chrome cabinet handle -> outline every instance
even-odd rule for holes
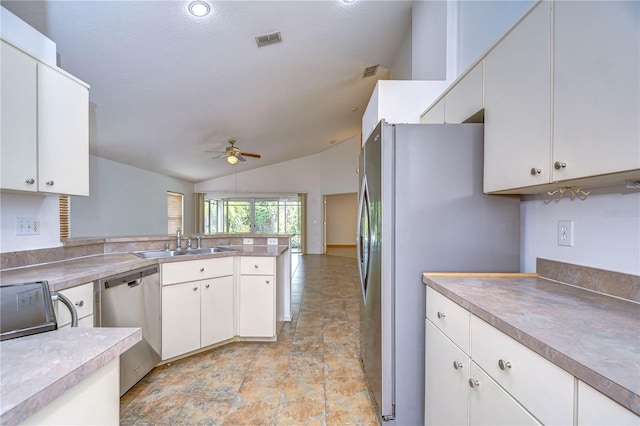
[[[196,286],[194,286],[193,289],[193,291],[197,291],[198,287]]]
[[[210,284],[206,284],[205,286],[206,288],[210,288]]]
[[[50,180],[48,181],[46,181],[46,185],[51,186],[55,185],[54,184],[54,181]]]
[[[446,317],[446,314],[443,312],[438,311],[437,313],[437,317],[441,319]]]
[[[266,284],[270,284],[270,280],[266,280]]]
[[[471,378],[469,380],[469,384],[471,388],[476,388],[480,386],[480,382],[478,380]]]
[[[29,178],[24,181],[28,184],[34,184],[35,182],[36,181],[32,178]]]
[[[532,168],[531,167],[530,174],[534,176],[542,173],[542,170],[539,168],[534,168],[536,167]]]
[[[510,362],[509,361],[505,361],[501,359],[498,361],[498,365],[501,370],[511,369],[512,366]]]
[[[453,364],[454,369],[459,370],[457,369],[461,369],[463,368],[463,364],[462,363],[458,361],[454,361]]]
[[[85,306],[84,305],[84,301],[82,300],[75,302],[75,305],[79,307]]]
[[[560,161],[556,161],[554,164],[554,168],[557,170],[559,170],[564,168],[568,165],[564,162]]]
[[[201,267],[200,270],[200,272],[204,272],[205,268]]]
[[[259,267],[259,265],[255,264],[254,266],[257,270]]]

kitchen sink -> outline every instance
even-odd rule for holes
[[[228,252],[238,251],[236,250],[227,248],[217,247],[213,247],[211,248],[205,248],[179,251],[175,250],[157,250],[147,251],[133,252],[133,254],[139,257],[147,259],[154,258],[167,258],[177,256],[184,256],[202,254],[208,254]]]

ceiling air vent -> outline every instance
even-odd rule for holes
[[[370,77],[376,75],[379,64],[377,65],[365,68],[363,75],[363,79],[364,78]]]
[[[273,33],[267,34],[255,37],[256,41],[258,47],[263,47],[274,44],[282,42],[282,37],[280,32],[275,32]]]

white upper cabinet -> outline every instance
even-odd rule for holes
[[[61,70],[43,63],[8,43],[2,40],[1,61],[2,86],[1,91],[1,164],[2,168],[0,185],[1,189],[89,196],[89,103],[88,86]]]
[[[484,61],[480,61],[456,84],[452,87],[450,91],[446,94],[444,108],[445,106],[444,121],[447,123],[462,123],[467,121],[481,111],[484,106]]]
[[[493,48],[485,58],[484,94],[485,146],[484,191],[491,192],[548,183],[552,177],[549,167],[551,132],[551,2],[541,2]]]
[[[38,153],[39,191],[89,196],[89,191],[89,100],[88,89],[64,74],[44,64],[38,64]]]
[[[559,161],[567,165],[554,171],[554,181],[564,180],[630,170],[640,169],[640,2],[634,1],[556,1],[554,27],[554,105],[553,162]]]
[[[37,61],[9,44],[1,41],[1,82],[0,87],[1,103],[0,107],[1,119],[1,154],[0,184],[2,188],[7,189],[27,191],[37,191],[37,185],[37,129],[35,125],[37,118],[37,102],[36,79]]]

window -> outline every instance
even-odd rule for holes
[[[167,192],[168,218],[168,233],[172,234],[176,233],[177,229],[183,230],[183,194],[171,192]]]
[[[206,196],[204,203],[204,225],[205,233],[214,233],[218,232],[239,233],[288,234],[294,234],[292,241],[292,249],[301,249],[302,211],[302,203],[297,196],[290,197],[254,198],[214,198]]]

